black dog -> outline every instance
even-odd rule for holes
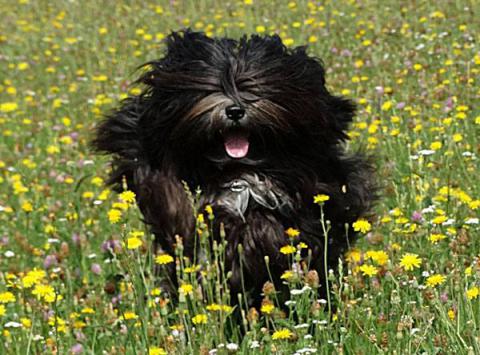
[[[220,223],[224,223],[227,239],[226,264],[231,273],[229,282],[233,298],[241,289],[241,272],[244,278],[244,285],[253,296],[250,300],[257,304],[264,284],[269,278],[264,259],[268,255],[274,282],[281,288],[280,276],[289,266],[288,257],[280,252],[281,247],[291,243],[284,230],[293,227],[301,232],[296,242],[304,242],[311,250],[310,266],[316,269],[324,283],[324,236],[320,222],[320,208],[312,202],[315,194],[327,194],[331,199],[324,204],[325,219],[329,221],[327,266],[334,268],[355,234],[351,224],[370,209],[375,193],[371,166],[361,154],[345,154],[344,143],[347,139],[346,131],[354,114],[354,105],[349,100],[331,95],[325,87],[324,70],[320,61],[308,55],[305,46],[287,50],[278,35],[242,37],[239,41],[227,38],[209,38],[205,34],[187,30],[173,33],[166,39],[167,49],[164,58],[145,64],[146,73],[137,80],[147,87],[141,95],[130,97],[99,126],[94,144],[96,150],[114,155],[110,183],[120,187],[124,177],[129,188],[136,193],[139,207],[162,249],[173,255],[176,235],[182,236],[186,255],[193,258],[195,239],[195,217],[183,183],[194,190],[199,186],[202,191],[201,204],[213,206],[216,234]],[[243,244],[245,259],[240,271],[238,244]]]

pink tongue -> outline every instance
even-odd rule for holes
[[[242,158],[246,156],[248,152],[249,146],[249,142],[246,136],[240,135],[232,135],[225,138],[225,143],[224,141],[226,151],[228,155],[232,158]]]

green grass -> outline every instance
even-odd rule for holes
[[[220,353],[267,353],[288,354],[314,347],[319,354],[422,353],[480,353],[480,253],[479,112],[480,29],[474,1],[405,2],[401,1],[328,1],[322,6],[312,2],[222,1],[163,1],[161,6],[134,0],[124,2],[0,0],[0,171],[0,353],[123,353],[187,353],[206,354],[214,348]],[[358,114],[350,132],[352,149],[362,147],[375,155],[383,190],[370,231],[347,256],[348,264],[331,277],[335,307],[333,315],[316,296],[314,274],[306,278],[295,273],[288,281],[291,288],[304,291],[291,299],[296,302],[288,316],[281,312],[273,292],[267,292],[264,311],[243,309],[241,320],[234,318],[227,306],[230,296],[226,290],[222,259],[223,241],[219,241],[200,271],[205,276],[199,285],[196,266],[181,257],[181,247],[176,251],[176,268],[184,286],[178,302],[168,302],[151,273],[155,265],[149,235],[134,204],[126,204],[104,186],[107,159],[93,155],[88,146],[94,128],[104,114],[132,89],[136,66],[162,55],[162,37],[186,25],[212,34],[237,37],[252,32],[279,33],[289,46],[310,44],[310,52],[324,60],[330,90],[358,101]],[[209,237],[210,214],[200,210],[205,221],[198,220],[204,245]],[[422,263],[408,271],[401,261],[407,253],[416,254]],[[117,240],[115,254],[101,248],[106,240]],[[113,209],[121,211],[118,223],[110,223],[108,213]],[[143,243],[139,248],[127,249],[128,239]],[[281,329],[286,339],[276,339]]]

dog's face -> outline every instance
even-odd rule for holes
[[[142,109],[139,124],[147,151],[151,153],[152,165],[169,151],[175,158],[193,161],[203,160],[218,166],[233,164],[254,165],[301,156],[312,149],[312,145],[333,145],[346,138],[345,131],[353,115],[353,105],[347,100],[330,95],[325,86],[324,71],[320,61],[307,55],[304,46],[288,50],[277,35],[244,37],[238,41],[224,38],[218,39],[209,38],[202,33],[186,31],[172,34],[167,38],[167,51],[163,59],[146,63],[147,72],[138,80],[147,86],[142,99]]]

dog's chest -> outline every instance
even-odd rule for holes
[[[289,214],[293,207],[293,201],[287,192],[277,183],[265,176],[257,174],[242,174],[240,176],[221,183],[216,189],[212,189],[210,193],[206,195],[207,203],[226,211],[239,217],[245,221],[245,216],[249,209],[256,208],[261,208],[273,211],[277,211],[283,214]]]

